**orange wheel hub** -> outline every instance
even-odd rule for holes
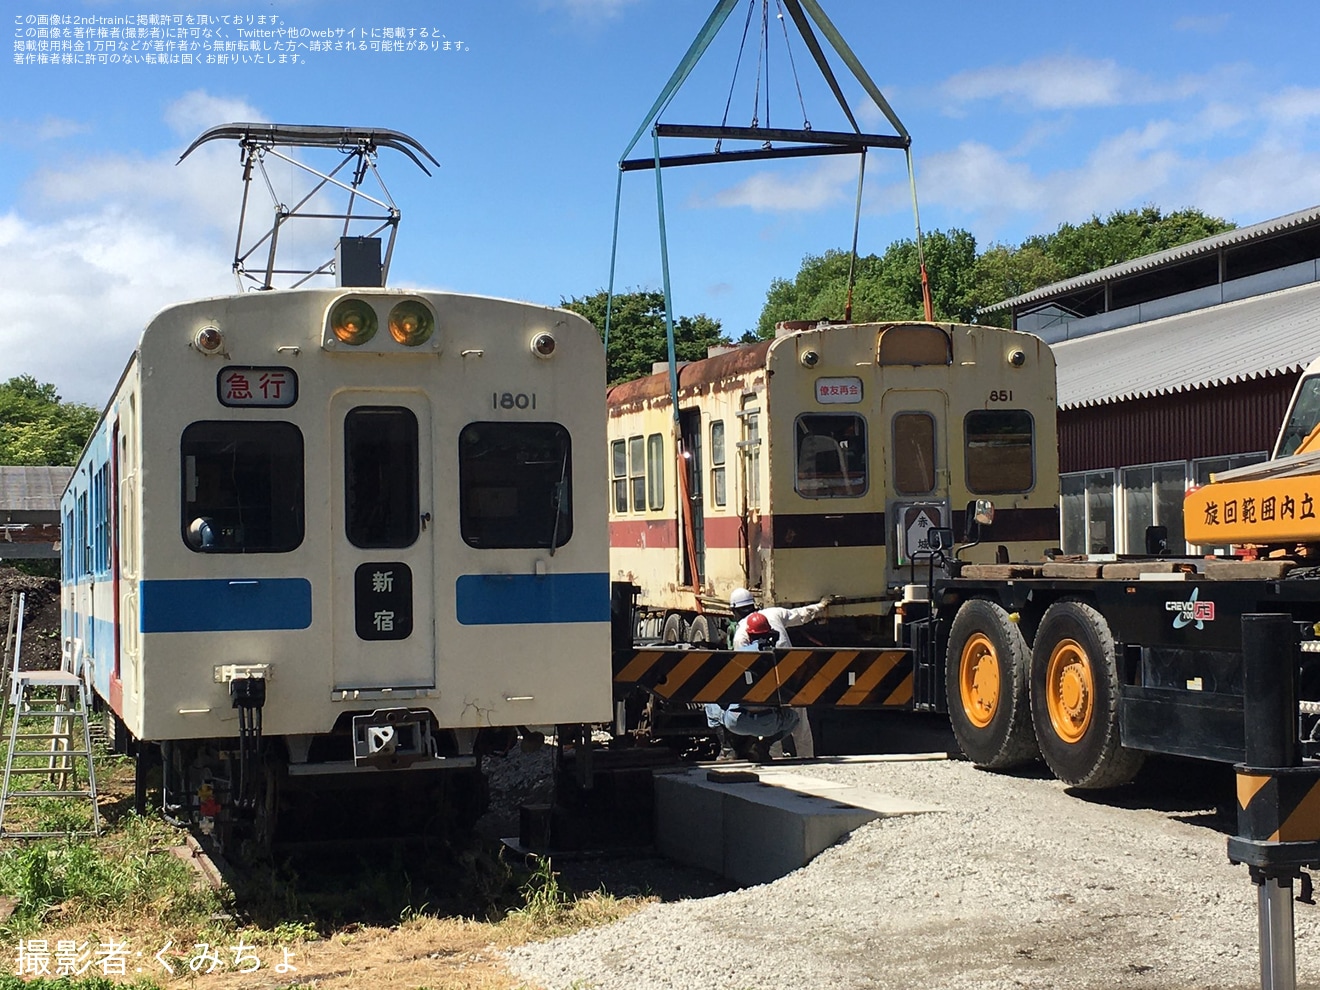
[[[964,643],[959,662],[959,682],[960,698],[966,718],[977,728],[986,728],[993,719],[998,707],[1000,691],[1000,673],[997,652],[992,642],[984,633],[976,632]]]
[[[1083,646],[1071,639],[1064,639],[1054,646],[1049,659],[1045,685],[1046,705],[1052,726],[1059,739],[1070,744],[1079,743],[1089,729],[1094,711],[1094,677],[1089,657]]]

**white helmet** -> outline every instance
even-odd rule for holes
[[[755,608],[755,603],[753,597],[747,589],[741,587],[734,590],[730,597],[730,608],[734,610],[745,608]]]

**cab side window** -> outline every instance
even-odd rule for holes
[[[192,551],[206,553],[277,553],[295,550],[304,538],[304,446],[301,431],[289,422],[198,421],[186,427],[181,437],[181,529],[184,542]]]

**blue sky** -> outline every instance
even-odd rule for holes
[[[173,301],[235,291],[232,262],[241,186],[237,145],[215,141],[176,166],[181,150],[209,126],[237,120],[384,127],[409,133],[442,163],[430,178],[391,150],[381,151],[379,170],[402,215],[391,282],[557,304],[608,284],[617,160],[710,11],[714,0],[385,0],[371,5],[330,0],[260,0],[224,4],[178,0],[3,0],[15,47],[0,73],[0,257],[6,316],[0,338],[0,380],[23,373],[54,383],[65,399],[103,405],[147,320]],[[1320,204],[1320,94],[1313,49],[1320,32],[1320,5],[1306,2],[970,2],[900,4],[869,0],[821,0],[911,134],[923,228],[970,230],[982,248],[1145,203],[1168,210],[1193,206],[1243,225]],[[772,278],[794,276],[804,256],[851,242],[856,159],[839,157],[666,169],[664,190],[675,311],[711,315],[735,338],[754,325]],[[302,52],[294,64],[19,64],[44,15],[112,17],[165,14],[279,18],[279,26],[323,31],[400,28],[444,36],[449,52]],[[736,85],[730,86],[749,0],[743,0],[661,120],[671,123],[716,124],[751,124],[760,0]],[[661,286],[654,173],[624,175],[616,288]],[[879,149],[869,156],[859,249],[877,253],[914,230],[903,154]],[[799,129],[804,117],[772,0],[768,125]],[[807,120],[818,130],[845,130],[846,123],[790,25],[789,34]],[[884,119],[835,59],[845,93],[865,130],[889,132]],[[667,155],[710,150],[702,141],[670,141]],[[762,75],[758,119],[767,125]]]

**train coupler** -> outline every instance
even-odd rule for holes
[[[423,760],[433,759],[437,751],[431,732],[431,713],[425,709],[392,708],[375,710],[371,714],[354,716],[352,727],[355,765],[383,768],[399,768]]]

